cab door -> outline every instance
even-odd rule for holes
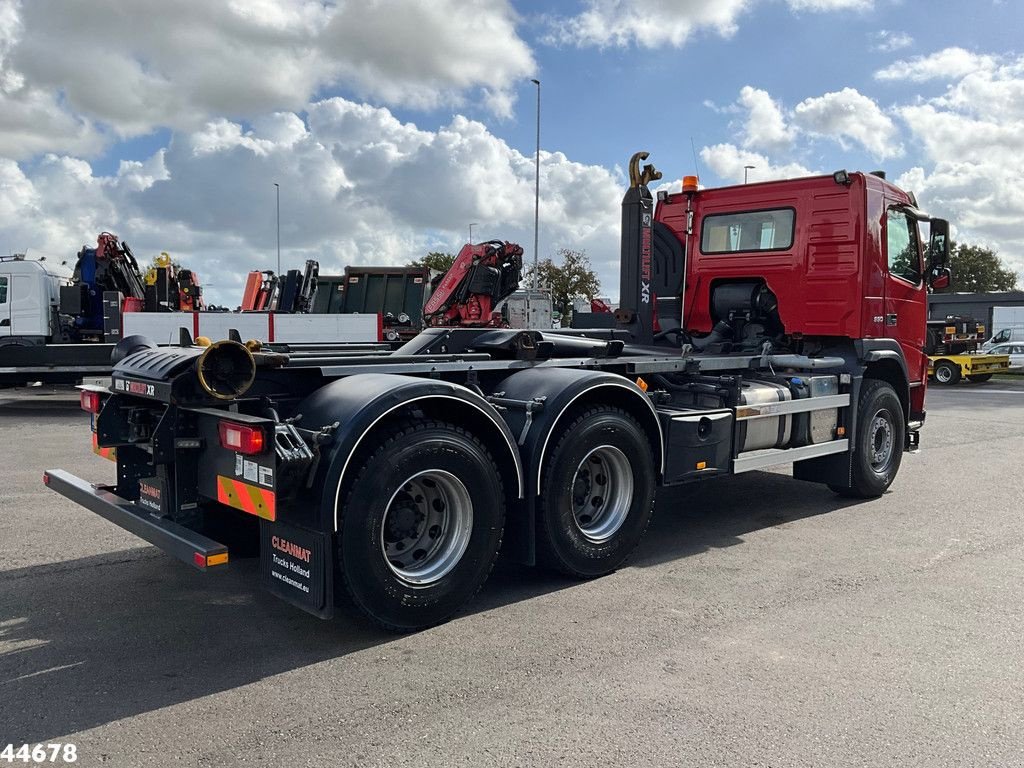
[[[8,274],[0,273],[0,337],[8,337],[12,335],[11,321],[10,296],[10,290],[11,276]]]
[[[887,205],[884,238],[886,250],[887,268],[884,303],[885,307],[884,332],[886,336],[899,342],[905,357],[911,382],[921,382],[926,374],[927,360],[923,352],[926,332],[927,304],[921,246],[917,220],[897,204]]]

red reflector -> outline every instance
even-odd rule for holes
[[[195,552],[193,558],[194,558],[194,562],[198,567],[202,568],[206,568],[206,558],[203,554],[199,552]]]
[[[81,408],[85,411],[96,415],[100,412],[102,403],[100,393],[93,391],[84,390],[80,392],[80,402]]]
[[[219,434],[221,447],[244,454],[257,454],[262,452],[264,448],[264,433],[260,427],[239,424],[223,420],[219,424]]]
[[[43,483],[48,486],[50,483],[50,477],[48,473],[44,471],[43,478]]]

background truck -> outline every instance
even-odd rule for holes
[[[143,309],[147,294],[147,288],[135,259],[127,245],[110,233],[100,233],[96,248],[82,247],[73,268],[51,260],[30,260],[22,256],[0,258],[0,385],[17,385],[32,380],[43,380],[55,383],[78,381],[85,376],[109,374],[110,356],[116,342],[120,340],[120,318],[125,300],[133,302],[138,309]]]
[[[343,275],[322,277],[313,311],[328,313],[369,313],[380,314],[382,318],[382,338],[388,341],[409,340],[423,329],[423,307],[430,290],[430,270],[425,267],[376,267],[346,266]]]
[[[450,277],[450,282],[468,288],[473,278],[479,282],[484,275],[491,275],[500,256],[497,252],[489,254],[485,244],[467,244],[462,250],[469,249],[467,257],[455,263],[447,272],[433,274],[427,267],[349,266],[341,276],[322,276],[313,311],[327,313],[379,313],[382,317],[382,338],[388,342],[408,341],[425,328],[424,308],[431,301],[435,287],[443,286]],[[506,285],[519,284],[521,266],[516,268],[514,280],[495,281],[488,287],[474,285],[467,295],[477,296],[476,301],[489,301],[492,311],[487,314],[486,324],[496,322],[507,327],[524,328],[545,328],[551,326],[552,310],[550,292],[538,290],[517,290],[505,296]],[[448,325],[480,324],[483,314],[477,306],[472,312],[468,305],[442,322]],[[469,278],[466,266],[472,267],[475,256],[480,277]],[[497,309],[501,314],[500,321],[494,321],[493,313]],[[445,313],[438,313],[433,322],[439,322]]]
[[[259,552],[261,581],[272,593],[317,616],[328,618],[343,595],[381,627],[408,632],[447,620],[481,588],[499,552],[584,579],[615,571],[636,547],[650,521],[657,487],[729,476],[789,463],[796,477],[856,498],[878,497],[894,482],[905,451],[916,448],[926,409],[925,307],[928,285],[947,285],[948,224],[918,211],[912,196],[876,176],[854,173],[700,190],[695,176],[654,200],[648,185],[660,176],[639,152],[630,161],[630,185],[622,204],[621,299],[614,328],[550,330],[436,326],[389,354],[278,355],[230,340],[203,347],[188,343],[166,348],[136,343],[116,365],[110,390],[83,389],[82,407],[94,415],[96,450],[116,453],[116,483],[98,487],[56,468],[44,474],[49,487],[205,572],[222,569],[249,545]],[[479,296],[453,285],[447,295],[485,310]],[[930,246],[925,250],[918,229],[920,221],[930,222]],[[500,281],[483,279],[471,285],[491,289]]]
[[[925,351],[929,359],[928,378],[945,385],[954,385],[963,380],[975,383],[982,383],[991,379],[994,374],[1008,371],[1010,364],[1008,355],[980,353],[978,349],[985,336],[985,326],[971,317],[950,315],[942,319],[928,320]]]
[[[168,257],[160,260],[143,276],[130,248],[114,234],[100,233],[96,248],[82,247],[73,268],[52,260],[34,260],[19,256],[0,258],[0,386],[17,386],[36,381],[57,384],[76,383],[84,378],[110,375],[116,343],[133,334],[143,334],[160,343],[175,343],[184,327],[193,337],[206,336],[214,340],[227,338],[230,328],[271,343],[321,343],[336,347],[341,343],[371,343],[381,339],[380,321],[376,315],[316,316],[297,312],[310,305],[316,286],[315,262],[308,263],[305,273],[290,271],[281,291],[275,289],[275,305],[280,311],[241,315],[223,312],[204,312],[198,278],[192,270],[175,268]]]

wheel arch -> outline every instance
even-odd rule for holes
[[[903,413],[903,419],[905,423],[909,421],[910,406],[909,383],[896,361],[890,358],[883,358],[869,363],[865,368],[864,375],[864,380],[881,380],[892,386],[900,402]]]
[[[621,376],[605,372],[574,369],[535,368],[518,372],[504,380],[498,387],[505,398],[528,401],[543,400],[544,408],[532,417],[527,417],[525,411],[513,411],[507,417],[522,449],[528,481],[526,493],[535,497],[541,486],[545,457],[552,446],[552,439],[576,413],[597,405],[608,405],[620,408],[632,416],[639,422],[652,449],[656,471],[661,476],[664,466],[664,438],[656,410],[648,397],[634,382]]]
[[[337,530],[338,510],[344,487],[353,479],[355,459],[373,443],[371,436],[378,434],[396,420],[421,410],[428,418],[444,420],[465,428],[481,440],[492,453],[502,477],[508,502],[524,496],[526,477],[521,456],[509,427],[492,405],[479,394],[468,388],[454,383],[394,374],[358,374],[331,382],[312,394],[299,405],[297,412],[303,415],[301,426],[308,429],[339,423],[332,442],[325,450],[313,487],[320,489],[318,495],[317,523],[322,530],[333,532]],[[456,412],[454,404],[462,405]]]
[[[899,343],[893,339],[874,339],[857,341],[858,356],[864,366],[863,379],[875,379],[887,382],[893,387],[901,404],[905,423],[910,421],[910,378],[905,357]]]

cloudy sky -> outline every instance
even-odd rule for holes
[[[117,232],[145,259],[164,249],[200,273],[211,299],[237,305],[246,271],[275,266],[275,181],[281,185],[282,258],[286,269],[317,257],[323,272],[338,272],[346,264],[401,264],[432,250],[458,250],[474,222],[474,238],[520,241],[532,258],[536,89],[530,78],[542,80],[540,256],[565,246],[587,250],[609,295],[617,295],[618,222],[626,159],[645,148],[669,181],[698,170],[706,186],[741,182],[745,164],[756,181],[836,169],[884,169],[934,214],[951,218],[959,238],[992,246],[1024,277],[1024,185],[1017,164],[1024,152],[1024,12],[1015,0],[441,0],[0,0],[0,252],[35,251],[68,258],[103,229]]]

